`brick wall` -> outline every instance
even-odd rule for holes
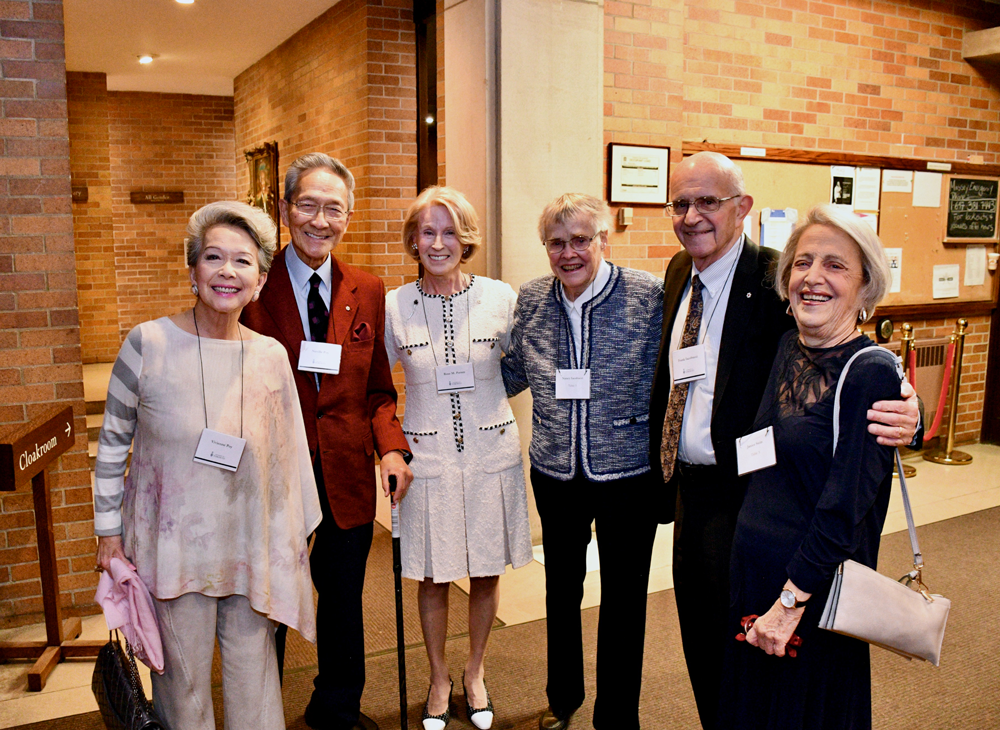
[[[83,363],[109,362],[115,358],[120,346],[111,189],[111,163],[109,145],[109,118],[108,95],[105,74],[69,72],[67,78],[71,176],[73,186],[88,188],[88,201],[73,203],[73,215],[82,353]]]
[[[226,97],[108,91],[109,143],[111,166],[111,209],[114,220],[114,262],[117,288],[119,345],[131,328],[142,322],[176,312],[193,304],[189,277],[183,251],[184,231],[190,215],[198,208],[212,201],[236,199],[232,97]],[[132,205],[130,191],[179,191],[184,191],[184,204]]]
[[[9,0],[0,4],[0,134],[4,151],[0,158],[0,428],[30,420],[52,403],[73,404],[77,443],[50,468],[55,537],[63,607],[90,604],[96,584],[90,480],[87,460],[72,227],[62,12],[62,3]],[[30,486],[16,491],[0,495],[0,618],[22,614],[37,615],[42,606]]]
[[[1000,75],[988,67],[973,67],[960,57],[963,34],[995,25],[990,6],[976,0],[945,3],[838,0],[770,0],[764,4],[734,0],[605,0],[605,142],[671,146],[673,163],[679,162],[683,140],[955,161],[977,156],[987,163],[1000,163]],[[612,233],[609,256],[618,263],[660,273],[679,248],[668,217],[660,209],[635,207],[633,226]],[[979,437],[989,326],[988,317],[970,318],[957,438],[970,441]],[[938,336],[954,331],[953,320],[911,320],[918,337]]]
[[[342,159],[356,176],[356,211],[336,256],[379,276],[390,289],[416,277],[416,264],[404,254],[398,240],[403,213],[416,194],[416,120],[415,41],[411,4],[405,0],[343,0],[241,74],[234,80],[237,173],[237,187],[245,192],[250,181],[242,153],[269,140],[278,142],[282,192],[284,172],[291,161],[307,152],[322,151]],[[337,28],[337,43],[330,43],[330,28]],[[281,239],[288,243],[286,230]]]

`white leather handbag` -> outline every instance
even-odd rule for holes
[[[938,594],[931,594],[922,581],[923,558],[918,543],[901,460],[897,448],[895,456],[913,556],[913,570],[896,581],[852,560],[845,561],[838,568],[819,624],[820,628],[853,637],[896,653],[909,659],[918,658],[939,666],[942,643],[951,604],[950,600]],[[864,353],[878,351],[893,359],[902,379],[902,369],[899,359],[883,347],[872,346],[855,353],[844,367],[837,385],[833,419],[835,453],[839,432],[840,394],[846,374],[853,361]]]

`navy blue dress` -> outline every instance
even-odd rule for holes
[[[900,380],[888,358],[862,356],[851,365],[841,394],[840,433],[836,457],[832,454],[834,397],[840,373],[850,356],[873,343],[864,335],[834,348],[819,349],[804,347],[793,330],[782,339],[753,431],[773,425],[777,465],[752,474],[737,524],[732,551],[730,616],[719,720],[719,728],[869,728],[871,724],[870,662],[868,644],[817,628],[836,567],[848,558],[875,568],[892,482],[892,448],[880,446],[867,431],[867,410],[875,401],[900,399]],[[796,658],[770,656],[758,648],[734,640],[743,616],[768,612],[789,577],[799,589],[813,594],[795,632],[804,640]]]

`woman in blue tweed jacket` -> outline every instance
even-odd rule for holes
[[[500,365],[509,397],[530,387],[532,397],[531,482],[542,526],[545,555],[549,707],[538,720],[541,730],[563,730],[584,699],[584,673],[580,608],[586,571],[586,552],[595,520],[600,555],[602,600],[598,633],[597,694],[593,716],[595,728],[639,728],[638,705],[641,681],[647,586],[655,524],[636,509],[648,489],[648,415],[650,391],[661,334],[663,283],[651,274],[610,264],[603,259],[611,218],[607,204],[595,197],[568,193],[546,206],[538,228],[553,274],[522,285],[516,307],[510,347]]]

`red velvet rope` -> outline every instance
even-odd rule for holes
[[[910,349],[907,366],[909,371],[909,381],[912,387],[916,390],[916,353],[915,349]]]
[[[940,425],[944,411],[944,406],[950,384],[951,375],[956,346],[956,342],[952,341],[949,346],[947,353],[945,370],[937,409],[934,421],[930,429],[925,432],[924,439],[927,440],[935,437]],[[957,404],[952,404],[952,407],[957,407]]]

